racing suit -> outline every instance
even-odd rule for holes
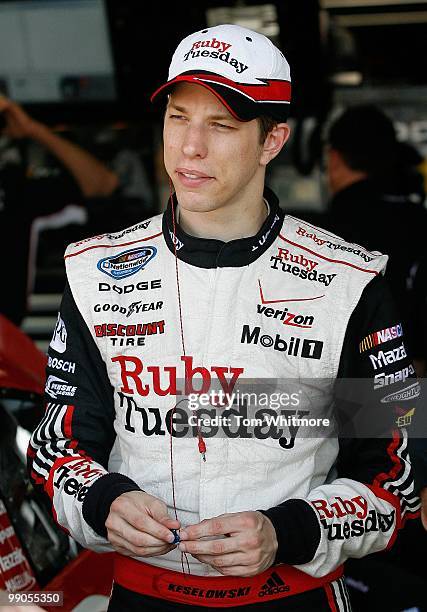
[[[387,438],[339,439],[337,435],[300,436],[298,427],[281,428],[278,435],[223,435],[206,438],[206,463],[197,450],[197,443],[179,406],[183,384],[186,394],[208,387],[214,379],[229,393],[243,380],[298,380],[300,392],[325,409],[335,405],[336,379],[368,377],[378,400],[403,384],[414,372],[407,355],[400,326],[381,276],[388,257],[357,246],[283,213],[273,192],[265,190],[270,213],[256,236],[227,242],[188,236],[178,225],[174,228],[171,204],[165,213],[116,234],[98,236],[69,246],[65,256],[68,281],[49,351],[46,413],[31,439],[28,456],[32,481],[49,496],[55,518],[82,546],[101,552],[112,550],[104,525],[113,499],[125,492],[140,489],[165,501],[173,515],[170,455],[170,438],[173,442],[176,507],[182,526],[225,513],[259,509],[269,517],[277,533],[278,549],[274,567],[253,578],[226,578],[210,567],[189,556],[190,576],[182,574],[180,553],[177,548],[162,556],[140,559],[116,556],[115,585],[116,609],[134,608],[170,610],[212,606],[241,609],[246,603],[262,610],[297,609],[303,604],[314,609],[350,609],[341,576],[345,559],[363,556],[390,547],[405,518],[416,516],[420,505],[414,489],[405,431],[397,430]],[[292,414],[304,413],[304,402]]]

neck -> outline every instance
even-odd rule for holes
[[[365,179],[369,177],[366,172],[358,171],[348,171],[341,173],[330,183],[331,187],[332,196],[339,192],[349,187],[353,184]]]
[[[190,211],[177,207],[178,222],[181,227],[186,233],[195,237],[215,239],[227,242],[237,239],[246,238],[255,235],[259,230],[267,218],[269,211],[269,206],[260,194],[259,197],[236,208],[230,206],[203,213]]]

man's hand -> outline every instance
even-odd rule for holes
[[[165,554],[174,548],[173,542],[174,536],[170,529],[180,529],[180,522],[168,516],[166,503],[142,491],[132,491],[121,495],[113,501],[105,525],[107,529],[108,539],[115,549],[120,553],[126,556],[136,556],[147,557]]]
[[[207,563],[223,575],[247,577],[257,575],[268,568],[273,564],[278,546],[275,529],[269,519],[260,512],[251,511],[223,515],[205,520],[198,524],[186,527],[180,533],[181,542],[178,548],[183,552],[187,552],[203,563]],[[216,536],[224,536],[220,539],[204,540],[200,538],[207,538]]]
[[[12,138],[22,138],[27,137],[32,138],[34,132],[37,128],[38,123],[31,118],[22,108],[21,106],[2,95],[0,95],[0,113],[2,113],[6,122],[4,133]]]

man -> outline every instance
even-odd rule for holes
[[[51,403],[28,448],[32,480],[48,493],[57,520],[81,545],[101,551],[116,550],[115,581],[109,610],[201,610],[211,607],[259,610],[350,609],[341,571],[346,557],[363,555],[390,546],[401,523],[418,511],[404,435],[382,440],[360,439],[340,446],[335,436],[298,437],[298,428],[285,427],[266,437],[264,429],[240,437],[225,424],[218,436],[194,422],[188,398],[210,390],[214,379],[226,394],[208,404],[224,415],[224,400],[245,380],[298,379],[298,393],[318,400],[323,410],[332,405],[336,377],[375,377],[378,385],[394,369],[386,361],[387,354],[407,373],[410,368],[397,319],[380,275],[387,260],[283,214],[273,193],[264,186],[265,167],[279,152],[289,136],[290,69],[283,55],[266,37],[239,26],[224,25],[197,32],[182,40],[172,59],[168,82],[154,94],[169,93],[164,122],[164,161],[175,191],[165,213],[118,234],[100,236],[70,246],[65,254],[69,281],[52,341],[46,390]],[[383,347],[373,352],[365,339],[381,331]]]
[[[111,195],[119,185],[118,176],[84,149],[54,133],[49,127],[29,116],[21,106],[4,96],[0,96],[0,118],[3,123],[2,134],[14,140],[18,140],[26,138],[38,143],[52,153],[67,172],[56,176],[42,177],[32,176],[20,161],[15,159],[0,161],[0,217],[3,234],[1,253],[3,264],[3,288],[0,294],[0,312],[18,326],[26,314],[28,264],[31,226],[35,218],[51,214],[60,210],[69,204],[82,203],[87,198]]]
[[[394,299],[401,314],[407,342],[409,344],[418,376],[424,377],[426,365],[425,300],[426,285],[425,262],[427,256],[425,242],[427,230],[427,213],[423,205],[425,195],[422,176],[416,169],[423,159],[409,144],[399,143],[392,120],[379,108],[373,105],[356,105],[348,108],[333,121],[328,132],[326,154],[326,170],[328,186],[332,197],[326,222],[322,222],[323,226],[348,240],[389,254],[386,276]],[[417,480],[423,502],[422,517],[423,526],[427,529],[427,451],[425,443],[425,418],[418,414],[412,429],[414,436],[412,441]]]
[[[424,237],[427,231],[427,213],[422,204],[425,196],[422,186],[422,176],[403,157],[408,157],[408,148],[398,142],[392,121],[378,107],[371,105],[357,105],[347,109],[330,125],[326,155],[326,168],[328,184],[332,197],[326,227],[349,241],[364,245],[369,249],[376,249],[389,255],[386,278],[403,319],[406,334],[413,356],[417,358],[417,369],[422,376],[425,365],[427,347],[414,322],[418,310],[425,310],[413,299],[414,293],[408,290],[413,269],[426,254]]]

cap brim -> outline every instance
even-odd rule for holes
[[[186,82],[198,85],[207,89],[216,96],[219,100],[227,109],[233,117],[240,121],[249,121],[263,115],[268,115],[280,122],[286,121],[289,114],[289,102],[280,100],[281,101],[273,102],[261,99],[256,101],[243,91],[244,86],[237,84],[222,77],[208,73],[184,73],[174,78],[160,86],[151,96],[151,102],[156,101],[161,95],[169,92],[171,88],[180,83]],[[286,85],[290,93],[290,84],[286,83]],[[248,86],[247,89],[251,87],[254,89],[254,86]],[[256,86],[258,90],[260,86]]]

